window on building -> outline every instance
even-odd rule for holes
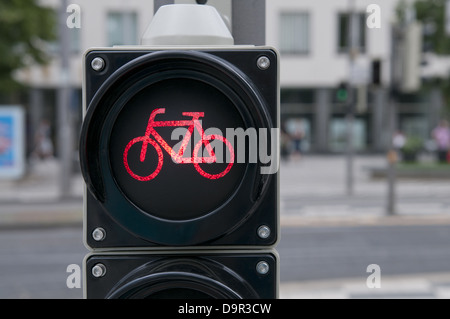
[[[107,18],[107,46],[122,45],[134,45],[138,44],[137,25],[137,14],[134,12],[109,12]]]
[[[338,37],[337,35],[338,42],[338,52],[348,52],[350,44],[350,13],[338,13]],[[358,46],[359,51],[363,53],[366,52],[366,13],[357,13],[357,19],[358,23],[357,24],[356,37],[357,41],[356,45]]]
[[[310,17],[309,13],[305,12],[300,12],[296,13],[282,13],[280,19],[280,50],[282,54],[306,54],[310,52]]]

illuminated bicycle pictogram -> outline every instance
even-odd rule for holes
[[[167,121],[155,121],[156,115],[165,113],[165,108],[158,108],[151,112],[146,130],[145,135],[134,138],[126,145],[123,155],[123,159],[124,165],[128,173],[135,179],[139,181],[149,181],[155,178],[161,170],[164,159],[161,147],[170,155],[175,163],[182,164],[193,164],[195,168],[201,176],[213,180],[218,179],[226,175],[231,169],[234,163],[234,150],[230,142],[224,136],[217,134],[205,135],[200,118],[204,116],[204,112],[182,112],[183,116],[193,117],[189,120]],[[146,158],[149,143],[155,148],[158,158],[157,168],[150,174],[146,176],[142,176],[135,173],[130,167],[128,160],[128,154],[130,149],[137,143],[142,143],[140,154],[140,161],[144,162]],[[223,142],[229,150],[230,157],[226,169],[219,173],[213,174],[205,172],[200,166],[200,164],[209,163],[217,163],[217,158],[210,141],[217,140]],[[182,141],[178,152],[174,151],[155,129],[155,127],[185,127],[186,125],[188,128]],[[191,138],[195,128],[200,135],[200,139],[195,146],[191,157],[183,157]],[[204,149],[201,153],[207,152],[206,156],[198,156],[199,151],[201,151],[204,144]]]

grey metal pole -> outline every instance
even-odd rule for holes
[[[266,0],[231,0],[232,6],[232,34],[236,45],[244,44],[257,45],[266,45],[266,30],[265,32],[266,24]],[[154,13],[162,6],[165,5],[174,4],[176,0],[154,0]]]
[[[156,13],[159,8],[164,5],[167,5],[174,4],[174,1],[176,0],[154,0],[154,13]]]
[[[354,110],[353,100],[354,98],[354,94],[350,93],[350,101],[351,105],[349,105],[349,110],[346,116],[347,128],[347,143],[346,158],[347,156],[346,165],[346,192],[348,196],[352,196],[354,193],[354,176],[353,172],[354,162],[354,145],[353,147],[354,135],[353,131],[354,125],[354,117],[355,119]],[[351,88],[350,91],[351,93],[353,88]]]
[[[29,151],[34,151],[36,141],[34,139],[40,123],[42,119],[43,109],[43,91],[39,88],[35,87],[30,89],[30,117],[31,131],[32,133],[30,143],[32,145],[32,149]]]
[[[353,143],[354,139],[353,133],[354,123],[354,112],[356,99],[355,98],[353,82],[350,74],[349,89],[349,104],[346,117],[347,129],[346,172],[346,192],[348,196],[352,196],[354,192],[354,178],[353,174],[354,158],[354,147]],[[359,49],[358,44],[359,27],[358,16],[355,12],[355,0],[350,0],[349,23],[349,41],[348,52],[349,56],[350,72],[352,72],[354,68],[355,60],[358,54]]]
[[[396,107],[396,103],[392,93],[391,93],[389,105],[390,105],[389,113],[390,125],[390,132],[393,132],[390,136],[391,139],[390,144],[390,149],[387,156],[388,164],[387,176],[388,184],[388,194],[386,212],[388,216],[396,215],[396,191],[397,169],[397,158],[396,153],[393,146],[392,137],[395,131],[397,126],[396,122],[397,122],[396,116],[397,112]]]
[[[70,78],[69,69],[70,69],[69,60],[69,49],[70,45],[68,33],[67,20],[67,0],[62,0],[60,3],[59,14],[59,37],[61,68],[61,79],[57,99],[57,105],[58,153],[59,161],[60,165],[59,180],[60,197],[63,198],[68,197],[70,193],[73,152],[73,129],[72,120],[70,114],[70,86],[69,82]]]
[[[387,156],[388,167],[387,172],[387,192],[386,215],[391,216],[396,214],[396,205],[397,199],[396,192],[397,170],[397,158],[393,143],[393,135],[397,129],[397,105],[395,99],[395,91],[399,88],[398,79],[398,75],[396,69],[399,57],[399,44],[403,43],[402,34],[402,28],[394,25],[391,32],[391,46],[390,75],[391,79],[389,97],[389,109],[388,113],[389,117],[389,150]]]
[[[314,120],[315,123],[314,128],[314,134],[316,137],[315,150],[319,152],[324,152],[328,149],[329,129],[329,121],[331,106],[331,97],[330,90],[326,88],[318,88],[315,92],[316,96],[315,101],[316,104]]]
[[[236,45],[242,44],[265,45],[266,43],[266,34],[265,30],[266,26],[266,0],[232,0],[232,32]]]

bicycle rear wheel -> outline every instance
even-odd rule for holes
[[[234,163],[234,159],[235,155],[234,153],[234,149],[230,142],[224,137],[220,135],[207,135],[202,138],[196,145],[193,152],[193,163],[195,168],[199,173],[203,177],[213,180],[218,179],[226,175],[231,169]],[[213,163],[209,163],[201,159],[204,157],[198,156],[199,152],[202,148],[202,145],[210,145],[210,140],[218,140],[224,143],[229,153],[229,157],[225,157],[227,162],[226,168],[222,171],[219,167],[219,172],[209,173],[204,170],[200,165],[201,163],[206,168],[210,168],[210,165],[224,165],[215,162]],[[207,154],[210,156],[216,157],[212,149],[210,150],[211,154]]]

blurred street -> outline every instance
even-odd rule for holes
[[[359,156],[355,158],[354,173],[354,196],[346,196],[345,173],[346,157],[339,155],[327,156],[307,155],[299,159],[280,163],[281,226],[301,226],[313,224],[317,222],[322,225],[329,222],[357,224],[415,222],[419,223],[442,222],[450,221],[450,184],[447,179],[398,178],[396,187],[397,199],[397,214],[386,219],[387,181],[383,178],[370,178],[370,168],[384,168],[387,164],[384,156]],[[82,216],[83,179],[80,174],[74,174],[71,183],[70,197],[63,201],[59,200],[60,192],[58,182],[58,162],[53,159],[33,163],[27,176],[17,181],[0,180],[0,222],[3,226],[9,223],[28,223],[26,216],[38,224],[67,220],[73,222],[81,222]],[[39,214],[28,213],[30,209],[39,212]]]
[[[397,200],[397,214],[391,218],[386,218],[386,202],[388,194],[387,182],[385,178],[372,178],[370,169],[387,168],[387,160],[382,156],[360,156],[355,158],[354,167],[354,196],[346,196],[346,156],[311,156],[307,155],[297,162],[291,161],[282,163],[280,171],[282,225],[304,224],[318,221],[322,224],[323,222],[378,223],[389,223],[407,221],[435,220],[437,221],[450,219],[450,199],[448,195],[450,191],[450,184],[447,179],[398,178],[396,186]]]
[[[355,194],[350,199],[345,193],[345,157],[306,155],[297,161],[283,162],[281,166],[281,239],[277,248],[280,255],[281,282],[280,298],[448,298],[450,294],[450,249],[448,243],[450,239],[450,184],[445,180],[425,180],[399,179],[397,184],[398,200],[398,215],[387,217],[385,211],[386,183],[385,179],[371,179],[368,168],[385,166],[385,159],[380,156],[359,156],[355,158]],[[0,296],[4,298],[82,298],[82,290],[65,288],[66,267],[73,263],[81,265],[82,259],[89,251],[82,246],[82,202],[83,184],[81,176],[75,173],[71,186],[71,199],[59,200],[57,160],[49,160],[34,163],[28,176],[19,181],[0,181],[0,224],[1,232],[0,251],[5,257],[0,264],[1,282],[8,291],[0,291]],[[381,265],[381,289],[369,289],[366,285],[367,274],[365,267],[372,263]],[[43,280],[47,282],[46,289],[37,289]],[[22,274],[31,272],[34,280]]]

